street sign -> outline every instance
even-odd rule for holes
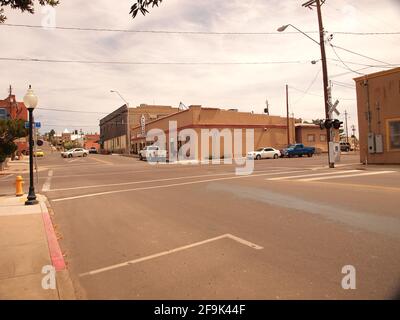
[[[39,129],[41,128],[41,123],[39,122],[35,122],[33,126],[34,128]],[[29,129],[29,122],[25,122],[25,129]]]
[[[141,132],[142,136],[145,136],[146,132],[145,130],[147,129],[145,129],[146,125],[146,119],[144,115],[142,115],[141,118]]]

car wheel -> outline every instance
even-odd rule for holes
[[[261,160],[261,155],[257,155],[256,158],[256,160]]]
[[[143,156],[141,155],[139,155],[139,158],[142,162],[143,160]]]
[[[277,155],[276,153],[273,158],[276,159],[280,158],[279,157],[278,153]]]
[[[74,155],[70,154],[69,153],[68,158],[72,158],[73,156]]]
[[[308,154],[308,156],[310,159],[313,155],[314,154]]]
[[[83,155],[83,157],[87,157],[88,156],[85,152]]]

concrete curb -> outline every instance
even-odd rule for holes
[[[49,201],[44,195],[38,195],[41,199],[40,204],[42,211],[42,215],[43,221],[45,228],[49,251],[52,263],[56,270],[56,280],[58,293],[60,300],[76,300],[75,291],[68,271],[66,265],[61,249],[59,245],[54,227],[51,218],[54,214]]]

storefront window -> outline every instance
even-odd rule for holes
[[[320,142],[326,142],[327,140],[326,135],[322,134],[320,136]]]
[[[394,119],[388,121],[388,134],[389,146],[389,150],[400,150],[400,119]]]

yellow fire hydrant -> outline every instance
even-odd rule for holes
[[[16,179],[16,184],[15,182],[16,188],[16,196],[18,197],[22,197],[24,195],[23,188],[24,181],[22,177],[23,176],[17,176]]]

